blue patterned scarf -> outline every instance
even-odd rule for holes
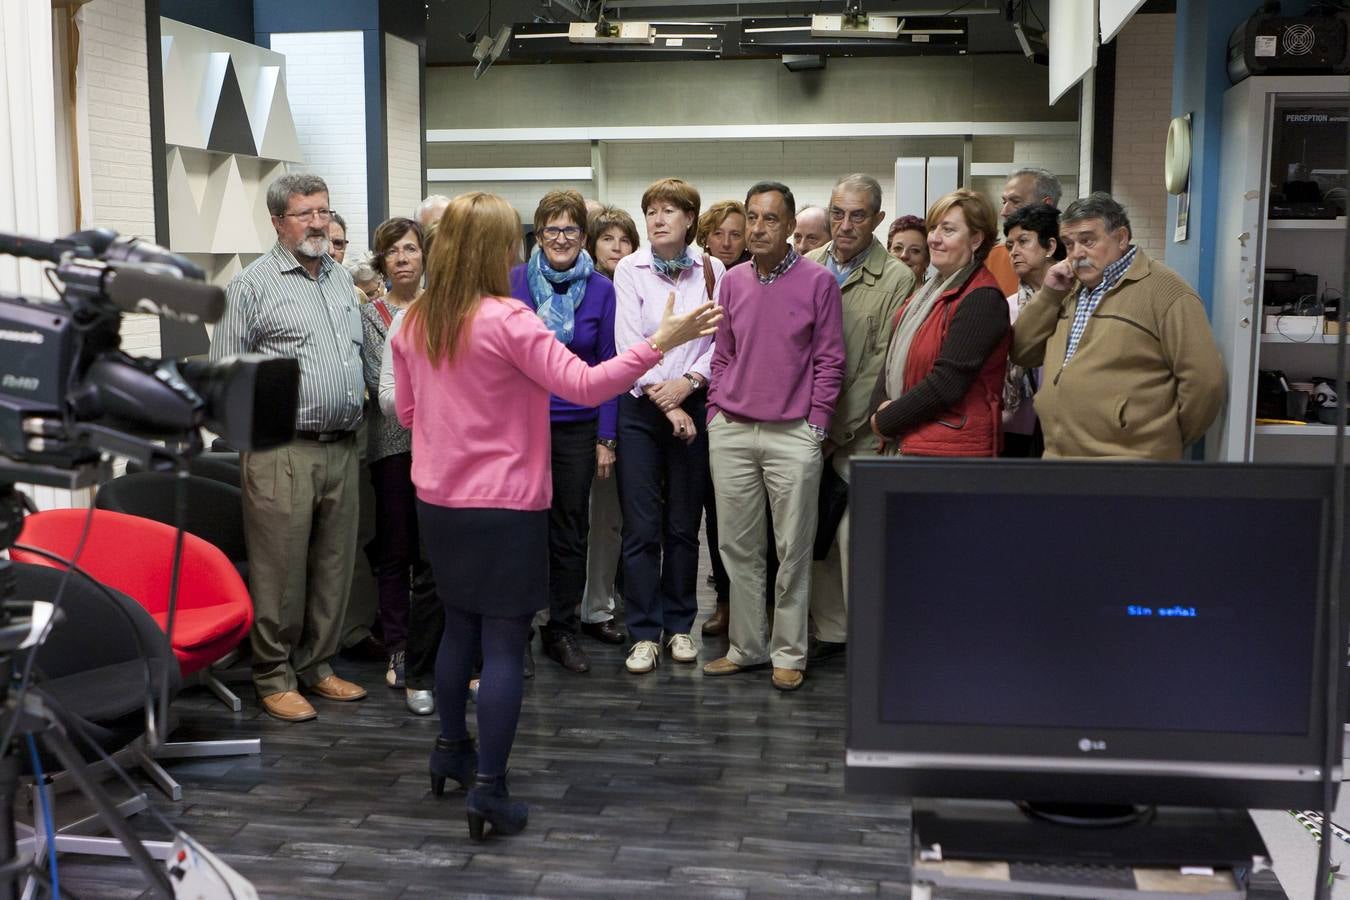
[[[653,269],[660,275],[664,276],[672,281],[678,281],[682,272],[692,267],[693,261],[689,256],[686,248],[681,250],[680,255],[670,260],[664,260],[653,254],[652,259]]]
[[[568,345],[573,337],[575,312],[584,298],[589,277],[595,269],[592,259],[585,249],[581,250],[576,261],[570,269],[560,272],[551,268],[541,248],[536,247],[527,264],[527,279],[532,299],[539,317],[564,345]],[[560,294],[554,289],[554,285],[566,285],[565,293]]]

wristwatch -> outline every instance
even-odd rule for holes
[[[703,382],[700,377],[693,373],[685,373],[683,377],[689,381],[692,387],[692,390],[697,391],[703,387]]]
[[[812,424],[808,426],[815,437],[817,441],[822,443],[828,438],[828,432],[824,429]]]
[[[617,440],[613,439],[600,439],[596,441],[598,445],[604,447],[612,452],[617,451]]]

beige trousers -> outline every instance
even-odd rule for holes
[[[613,619],[617,596],[615,581],[621,553],[621,530],[622,518],[617,489],[617,475],[613,471],[608,479],[593,479],[590,497],[586,579],[581,606],[581,622],[591,624],[602,623]]]
[[[743,666],[772,662],[775,667],[801,670],[806,666],[807,633],[812,551],[818,512],[818,493],[822,462],[821,447],[805,420],[781,423],[735,423],[718,414],[708,427],[710,461],[718,510],[719,549],[731,582],[728,659]],[[770,634],[765,607],[766,551],[765,496],[772,515],[775,546],[780,563],[774,587],[774,622]]]
[[[296,442],[275,450],[242,454],[242,480],[245,535],[249,557],[249,585],[256,613],[251,634],[254,682],[260,696],[296,689],[299,680],[311,685],[333,673],[329,661],[337,651],[350,588],[357,535],[358,495],[358,453],[354,437],[332,443]]]
[[[372,636],[372,628],[378,613],[378,588],[370,561],[364,549],[374,537],[376,532],[375,495],[367,463],[363,457],[359,463],[357,480],[358,488],[357,538],[356,543],[357,551],[353,554],[351,588],[340,634],[340,650],[347,650]]]

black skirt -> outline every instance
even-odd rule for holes
[[[548,581],[548,510],[528,511],[481,508],[452,508],[416,501],[422,540],[435,576],[438,595],[448,608],[493,617],[513,617],[536,612],[549,606]]]

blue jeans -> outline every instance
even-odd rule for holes
[[[708,468],[705,391],[696,391],[682,405],[697,427],[697,438],[689,445],[676,437],[670,419],[650,400],[625,394],[619,400],[617,471],[622,516],[622,554],[626,626],[632,641],[661,641],[663,630],[666,635],[690,633],[697,611],[696,586],[700,521]]]

